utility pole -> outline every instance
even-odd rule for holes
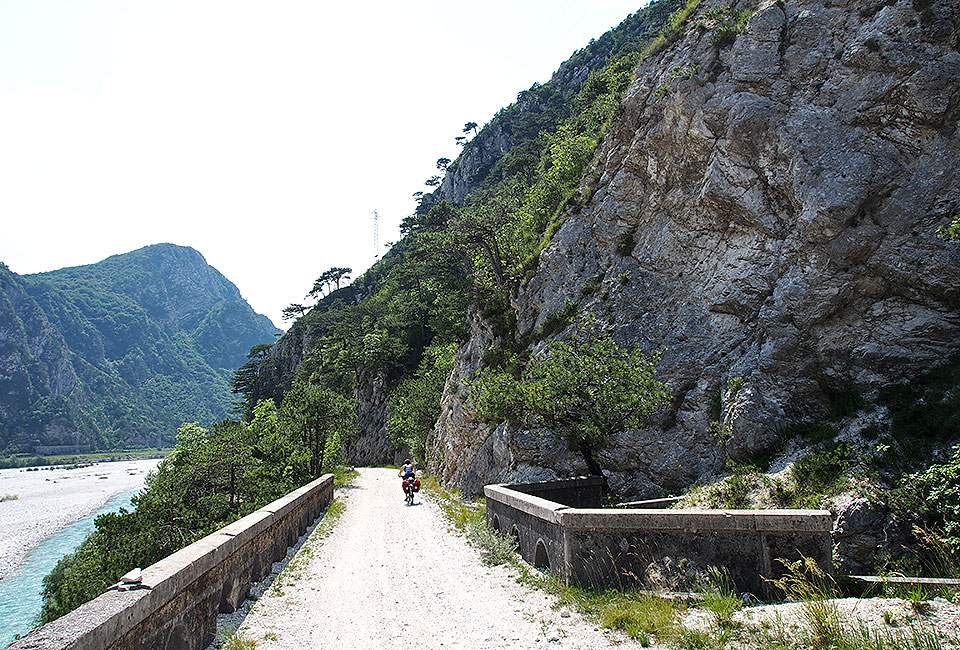
[[[373,239],[374,257],[375,261],[379,259],[380,254],[379,245],[379,215],[377,210],[374,210],[372,218],[373,220]]]

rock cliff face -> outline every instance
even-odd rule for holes
[[[620,343],[664,350],[660,373],[675,393],[673,405],[656,423],[621,435],[601,456],[614,486],[629,495],[659,495],[717,471],[726,457],[738,458],[763,447],[783,424],[824,416],[831,401],[855,392],[869,403],[876,387],[909,378],[960,351],[960,249],[935,237],[936,228],[960,211],[960,51],[960,2],[817,0],[761,1],[732,44],[722,36],[723,4],[702,0],[677,43],[642,61],[619,117],[601,147],[592,179],[597,189],[583,185],[583,207],[568,212],[530,280],[516,294],[520,332],[533,330],[570,300],[604,320]],[[441,479],[474,493],[486,482],[577,474],[586,470],[576,454],[554,439],[472,422],[457,385],[475,373],[491,336],[480,320],[472,321],[472,336],[460,351],[431,443]],[[730,423],[733,433],[724,448],[705,431],[712,419]],[[739,390],[724,390],[734,376],[744,379]]]
[[[180,422],[198,420],[209,423],[228,415],[231,399],[229,379],[254,344],[272,341],[277,329],[243,300],[238,289],[191,248],[162,244],[106,259],[100,263],[23,276],[0,267],[0,447],[28,451],[37,444],[82,444],[100,447],[118,444],[156,444],[158,439],[172,442]]]
[[[501,111],[467,144],[455,163],[448,168],[442,182],[435,192],[427,197],[427,205],[439,200],[455,204],[461,204],[468,194],[483,182],[499,161],[520,141],[535,137],[543,130],[553,131],[565,113],[562,106],[571,101],[591,72],[602,68],[609,57],[617,52],[627,41],[651,38],[657,33],[669,13],[679,6],[678,0],[664,0],[650,5],[642,12],[630,15],[617,27],[577,52],[561,65],[546,84],[534,84],[530,89],[519,93],[515,104]]]
[[[0,422],[13,419],[45,396],[54,395],[65,397],[72,395],[79,381],[70,361],[70,352],[60,332],[51,324],[37,304],[28,294],[20,277],[0,265],[0,323],[5,324],[0,329],[0,377],[3,381],[0,390]]]
[[[347,443],[345,453],[352,464],[363,465],[401,464],[406,450],[396,450],[387,435],[387,424],[389,417],[388,401],[389,393],[385,378],[381,373],[370,377],[362,373],[357,379],[356,395],[357,399],[359,436]]]

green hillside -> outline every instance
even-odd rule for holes
[[[0,268],[0,374],[0,450],[31,452],[38,445],[87,445],[99,449],[123,445],[155,445],[173,442],[177,427],[184,421],[212,422],[227,416],[231,403],[229,379],[252,345],[272,341],[277,331],[266,317],[255,313],[242,298],[237,288],[190,248],[159,244],[88,265],[20,277],[5,267]]]

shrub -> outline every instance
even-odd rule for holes
[[[636,228],[631,228],[631,229],[619,235],[616,241],[616,251],[619,255],[624,256],[631,254],[636,246],[636,241],[635,236],[636,232]]]
[[[820,443],[818,448],[796,462],[791,471],[799,494],[812,497],[818,494],[835,493],[846,480],[846,473],[849,468],[853,449],[847,442],[834,442]]]
[[[957,445],[950,460],[946,463],[933,465],[923,472],[905,477],[905,482],[915,484],[919,498],[917,504],[920,514],[944,532],[942,540],[951,554],[956,558],[960,558],[960,445]]]

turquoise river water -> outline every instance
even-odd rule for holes
[[[118,511],[122,507],[129,508],[132,497],[143,488],[115,495],[103,507],[45,540],[28,554],[22,563],[8,576],[0,581],[0,648],[5,646],[34,627],[42,605],[42,580],[63,556],[74,551],[93,528],[95,518],[101,514]]]

